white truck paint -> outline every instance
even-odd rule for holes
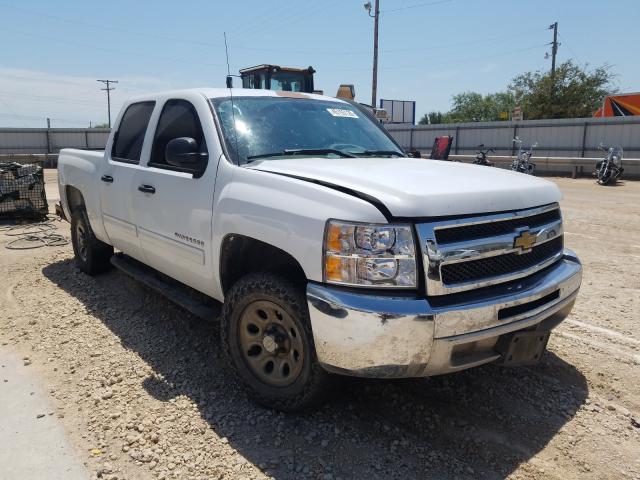
[[[511,351],[501,344],[519,331],[549,330],[570,312],[580,283],[581,267],[575,255],[562,247],[562,227],[558,206],[560,191],[550,181],[507,171],[458,163],[407,158],[392,140],[385,141],[377,126],[354,104],[319,95],[235,89],[229,111],[229,89],[195,89],[130,98],[122,108],[104,152],[63,149],[59,158],[59,185],[62,208],[68,220],[84,207],[94,238],[222,303],[234,286],[225,284],[226,269],[242,264],[246,275],[269,259],[254,254],[248,266],[242,255],[227,264],[224,258],[230,239],[247,238],[276,248],[264,256],[284,251],[303,274],[296,286],[306,291],[309,324],[313,340],[305,357],[332,372],[366,376],[415,376],[445,373],[503,358]],[[325,250],[330,219],[374,226],[376,239],[383,225],[410,224],[415,246],[415,285],[408,289],[377,289],[374,281],[361,290],[327,285]],[[241,161],[238,137],[252,147],[262,142],[261,131],[271,143],[287,128],[286,138],[296,139],[297,128],[285,126],[288,117],[279,116],[281,124],[268,124],[268,117],[251,123],[250,105],[242,99],[266,99],[277,117],[280,107],[294,100],[315,109],[308,119],[348,127],[347,121],[368,122],[360,138],[371,138],[401,153],[353,155],[361,146],[344,134],[338,154],[289,154]],[[192,110],[202,128],[198,150],[187,155],[209,154],[201,172],[155,162],[169,159],[165,136],[190,137],[187,126],[171,122],[169,112]],[[123,119],[128,111],[148,113],[148,120],[139,136],[139,159],[132,161],[116,157],[115,141],[130,141]],[[480,277],[459,282],[449,295],[441,269],[483,259]],[[252,392],[268,405],[288,409],[264,391],[264,377],[256,383],[239,370]],[[436,238],[441,228],[464,227],[471,236],[444,243]],[[261,331],[263,353],[286,344],[281,335]],[[554,242],[559,250],[522,267],[526,255]],[[486,262],[503,254],[516,266],[509,270]],[[476,234],[468,227],[479,223],[501,231]],[[293,369],[295,364],[276,363],[285,369]],[[514,313],[504,321],[500,312]],[[534,242],[520,248],[519,240]],[[526,224],[540,217],[540,225]],[[327,126],[333,136],[341,131]],[[325,134],[321,122],[317,137]]]

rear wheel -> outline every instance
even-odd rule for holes
[[[110,268],[110,259],[113,254],[113,247],[97,239],[94,234],[91,228],[86,211],[83,207],[79,207],[74,210],[71,219],[71,234],[76,266],[84,272],[90,275],[94,275],[105,271]]]
[[[226,298],[221,328],[222,342],[231,363],[242,380],[250,396],[263,405],[283,411],[301,411],[321,404],[329,391],[330,376],[319,364],[316,357],[306,301],[303,291],[279,276],[264,273],[247,275],[234,285]]]

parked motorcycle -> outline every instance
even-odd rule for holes
[[[623,148],[620,146],[605,147],[601,142],[599,149],[607,152],[606,156],[596,164],[596,169],[593,176],[597,176],[597,182],[601,185],[608,185],[616,182],[617,180],[622,174],[624,170],[621,166],[623,155]]]
[[[478,152],[473,162],[472,163],[476,165],[493,166],[493,163],[487,160],[487,153],[491,152],[495,153],[495,150],[491,148],[489,149],[484,149],[485,145],[481,143],[478,147]]]
[[[518,148],[519,146],[517,157],[513,161],[511,165],[511,170],[523,173],[533,175],[536,165],[530,161],[532,154],[533,149],[537,146],[537,142],[533,143],[528,150],[523,149],[522,142],[520,138],[516,136],[512,142],[518,144]]]

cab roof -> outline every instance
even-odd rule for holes
[[[171,98],[185,98],[197,96],[201,96],[207,98],[226,98],[231,96],[236,97],[272,97],[293,98],[310,99],[346,103],[348,103],[338,98],[321,95],[302,92],[294,92],[270,90],[235,88],[231,89],[227,88],[190,88],[192,89],[171,90],[147,94],[129,98],[126,103],[130,103],[144,101],[150,101],[165,100]]]

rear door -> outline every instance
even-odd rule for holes
[[[200,113],[193,103],[185,99],[168,99],[164,104],[159,115],[146,168],[137,169],[134,174],[133,187],[135,191],[133,207],[141,248],[147,264],[168,275],[206,293],[212,288],[213,267],[211,261],[211,231],[212,209],[216,170],[219,152],[211,151],[204,134],[201,119],[202,115],[212,115],[203,98],[199,103]],[[195,139],[201,153],[208,153],[195,173],[167,164],[165,157],[165,151],[168,141],[179,137],[187,137]]]
[[[132,209],[132,197],[135,193],[133,186],[133,178],[136,171],[141,168],[139,164],[142,156],[144,142],[151,116],[155,106],[155,101],[146,101],[129,104],[120,120],[114,133],[111,147],[106,156],[107,160],[102,166],[99,183],[103,224],[111,244],[120,250],[142,261],[142,256]]]

